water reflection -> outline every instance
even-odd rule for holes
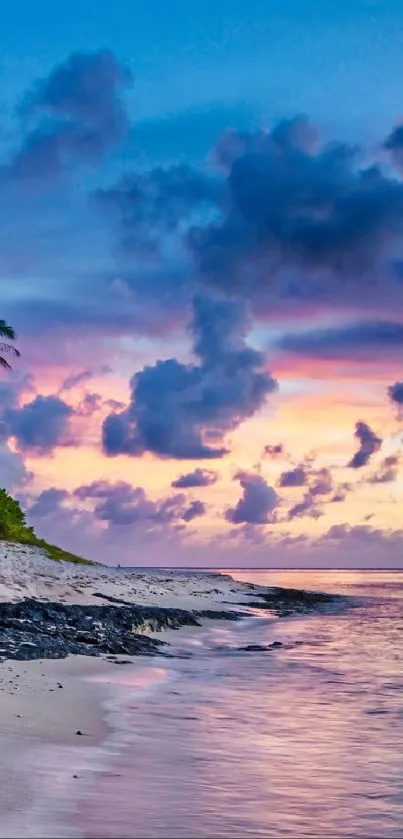
[[[385,839],[403,836],[403,685],[401,639],[401,577],[391,574],[368,580],[359,573],[338,573],[333,590],[371,594],[357,609],[337,615],[322,615],[290,621],[250,622],[247,627],[211,631],[190,659],[164,663],[167,673],[161,688],[129,704],[128,713],[133,740],[114,768],[120,777],[104,776],[89,786],[80,810],[80,824],[85,836],[114,837],[258,837],[381,837]],[[298,572],[286,581],[276,572],[276,585],[331,589],[334,583]],[[274,653],[252,654],[237,652],[248,633],[247,642],[283,641],[286,645]]]

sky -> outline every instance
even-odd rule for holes
[[[393,0],[288,0],[235,0],[144,3],[70,0],[69,4],[16,0],[3,11],[0,114],[0,252],[1,318],[15,328],[20,358],[10,358],[12,371],[0,370],[0,483],[18,497],[38,535],[77,553],[109,564],[232,567],[403,568],[403,531],[400,512],[403,499],[402,419],[403,415],[403,53],[401,49],[403,6]]]

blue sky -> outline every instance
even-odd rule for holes
[[[256,0],[252,4],[246,0],[196,0],[191,4],[178,0],[154,2],[73,0],[67,4],[41,0],[34,4],[27,0],[17,0],[2,9],[2,102],[9,105],[38,76],[48,73],[52,66],[73,50],[92,50],[106,46],[130,64],[136,77],[136,85],[132,95],[132,116],[138,121],[159,119],[188,109],[205,111],[212,108],[218,121],[217,105],[271,120],[304,111],[332,134],[339,132],[347,139],[378,138],[399,110],[400,84],[403,68],[401,41],[403,5],[393,0],[355,0],[332,2],[313,0]],[[205,132],[209,133],[210,115],[205,115]],[[179,130],[184,125],[179,117]]]

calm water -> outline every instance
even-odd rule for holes
[[[132,673],[119,671],[121,701],[125,702],[125,727],[131,743],[113,761],[113,771],[94,782],[81,803],[78,821],[85,837],[319,837],[403,837],[403,576],[396,573],[341,572],[233,573],[248,581],[346,593],[361,599],[357,608],[336,614],[320,614],[301,619],[271,620],[257,618],[229,628],[219,625],[205,632],[195,632],[187,643],[180,636],[178,646],[193,653],[190,659],[154,662],[151,682],[149,668],[137,673],[135,685]],[[266,642],[281,640],[287,646],[272,653],[241,653],[235,648],[247,642]],[[147,687],[138,686],[142,677]]]
[[[91,771],[82,786],[74,822],[76,835],[87,837],[159,837],[313,837],[317,839],[403,837],[403,576],[397,573],[349,572],[233,573],[248,581],[345,593],[360,599],[354,609],[296,619],[271,620],[257,617],[229,627],[218,624],[189,636],[178,632],[178,645],[189,658],[165,660],[159,658],[136,668],[116,668],[116,695],[110,710],[120,738],[108,755],[108,771]],[[236,648],[248,642],[269,642],[280,639],[286,646],[270,653],[241,653]]]

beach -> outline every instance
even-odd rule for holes
[[[385,839],[401,837],[400,746],[403,742],[401,722],[403,718],[400,640],[402,577],[396,574],[289,572],[198,572],[71,566],[49,560],[36,550],[3,544],[0,565],[0,608],[3,652],[0,671],[0,837],[100,839],[170,839],[174,837],[316,837],[365,839],[374,834]],[[68,654],[78,644],[84,655]]]
[[[0,836],[42,836],[44,830],[59,831],[66,793],[66,780],[81,782],[79,777],[88,767],[88,757],[101,759],[100,747],[110,733],[106,720],[110,685],[115,685],[117,663],[129,664],[132,672],[144,665],[144,658],[114,656],[70,655],[64,658],[43,657],[32,660],[14,660],[2,649],[0,665]],[[87,607],[102,603],[108,607],[112,600],[141,606],[190,611],[210,610],[215,613],[239,608],[236,604],[255,595],[255,588],[219,574],[177,573],[166,571],[119,571],[102,566],[82,566],[49,560],[40,549],[2,542],[0,546],[0,604],[31,602]],[[43,799],[43,777],[40,783],[32,770],[36,756],[47,747],[56,755],[65,754],[64,770],[58,759],[51,772],[52,796],[56,822],[43,826],[37,802]],[[146,625],[141,631],[167,642],[175,639],[175,630],[152,631]],[[63,795],[56,796],[55,771],[63,775]],[[37,654],[27,643],[26,655]],[[48,818],[51,809],[48,799],[46,806]],[[17,618],[22,627],[27,618]],[[16,654],[25,655],[23,645]]]

